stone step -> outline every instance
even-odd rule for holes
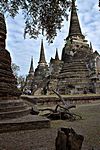
[[[80,67],[88,68],[86,66],[86,64],[82,64],[78,63],[78,64],[73,63],[72,65],[72,63],[68,64],[70,63],[66,63],[61,67],[64,68],[69,67],[67,68],[73,67],[77,67],[75,68]]]
[[[0,82],[1,84],[5,82],[7,83],[12,82],[10,83],[15,83],[15,80],[12,78],[10,78],[6,77],[8,78],[2,77],[0,77]]]
[[[5,107],[1,108],[0,106],[0,112],[4,113],[2,112],[8,112],[13,110],[14,111],[23,110],[27,108],[27,104],[25,104],[21,106],[14,106],[12,109],[12,106],[8,107]]]
[[[50,120],[44,117],[35,115],[29,115],[31,114],[24,116],[23,116],[19,118],[12,119],[2,120],[0,122],[0,133],[9,132],[15,131],[26,130],[33,130],[45,128],[50,128]]]
[[[3,66],[0,66],[0,76],[3,76],[12,77],[12,74],[11,69],[8,68],[8,69],[5,68],[4,70]],[[2,68],[1,69],[1,67],[2,67]]]
[[[80,86],[87,85],[90,83],[85,81],[83,82],[79,82],[75,81],[73,82],[66,82],[65,84],[61,82],[59,82],[59,89],[63,87],[64,88],[71,84],[72,85],[76,86],[77,85],[82,85]]]
[[[63,81],[63,79],[59,80],[58,84],[61,86],[64,85],[73,84],[77,84],[75,85],[80,84],[81,85],[82,84],[86,84],[90,83],[90,80],[87,78],[82,78],[84,79],[75,78],[77,79],[72,78],[68,79],[66,77]]]
[[[85,62],[81,61],[71,61],[69,62],[65,62],[64,65],[68,64],[69,65],[73,64],[71,65],[75,64],[80,65],[85,65]]]
[[[27,108],[19,110],[6,112],[0,112],[0,120],[2,120],[5,119],[3,120],[7,119],[11,119],[20,117],[30,114],[31,110],[31,107],[27,107]]]
[[[0,108],[6,107],[4,108],[9,107],[20,106],[24,105],[24,101],[20,99],[19,100],[17,99],[15,100],[0,100]]]
[[[70,70],[75,68],[76,69],[86,69],[88,68],[84,65],[85,66],[81,65],[64,65],[62,68],[62,70],[69,69],[70,69]]]
[[[79,61],[75,62],[76,61],[72,61],[64,63],[64,66],[69,66],[73,65],[78,66],[76,65],[82,66],[80,65],[85,66],[86,66],[86,63],[84,62]]]
[[[75,68],[79,67],[82,67],[87,68],[86,64],[77,64],[73,63],[72,65],[72,63],[68,64],[70,63],[66,63],[61,67],[64,68],[69,67],[67,68],[72,67],[77,67]]]
[[[83,74],[88,73],[90,72],[87,70],[77,70],[79,69],[75,70],[77,69],[70,70],[72,69],[69,69],[65,70],[61,70],[60,74],[67,73],[65,74],[69,73],[73,74],[74,73],[76,74],[80,74],[83,73],[81,74],[85,73]]]
[[[63,69],[62,67],[62,70],[59,72],[65,72],[70,71],[70,72],[74,71],[81,72],[88,72],[89,70],[85,67],[86,68],[81,67],[81,68],[77,66],[78,67],[69,67],[71,68],[67,67]]]
[[[66,72],[68,73],[63,73],[59,75],[59,79],[64,78],[86,78],[90,75],[87,73],[76,73],[78,74],[71,72],[73,73],[69,72],[70,73]]]
[[[59,77],[59,82],[60,80],[63,81],[63,80],[66,81],[70,80],[71,81],[76,80],[82,82],[84,80],[88,81],[86,80],[90,81],[88,77],[86,76],[69,76],[71,77],[68,76],[64,77],[66,76],[63,76]]]
[[[60,76],[63,75],[71,75],[69,74],[74,75],[72,74],[77,75],[77,74],[84,75],[89,75],[89,72],[86,70],[82,71],[84,70],[63,70],[60,72]]]
[[[60,79],[71,80],[69,79],[73,80],[71,79],[75,80],[73,79],[77,80],[75,79],[79,80],[88,79],[89,80],[87,76],[80,76],[82,75],[78,76],[69,76],[71,77],[67,76],[65,78],[64,74],[63,76],[60,76],[59,79],[60,81]]]
[[[22,93],[17,89],[15,84],[11,84],[13,85],[13,89],[11,85],[11,88],[9,84],[8,85],[4,83],[5,84],[1,86],[0,84],[0,97],[4,96],[2,97],[6,96],[10,97],[13,96],[18,96]],[[4,85],[5,85],[5,86],[4,87]]]
[[[77,59],[76,60],[72,60],[68,62],[65,62],[65,64],[79,64],[77,63],[81,64],[85,64],[85,61]]]

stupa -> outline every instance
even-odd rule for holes
[[[53,58],[51,57],[49,65],[49,70],[50,78],[49,87],[51,87],[56,90],[57,90],[57,86],[59,74],[62,67],[63,62],[59,59],[58,51],[57,47],[56,49],[55,58]],[[48,94],[55,94],[51,91],[48,91]]]
[[[17,86],[17,81],[13,74],[11,67],[11,59],[10,54],[5,48],[6,32],[6,25],[4,19],[4,17],[1,13],[0,16],[0,107],[1,105],[0,112],[0,119],[13,118],[25,115],[29,113],[30,112],[30,108],[21,100],[19,100],[19,96],[22,94],[18,91]]]
[[[56,53],[55,58],[50,57],[52,58],[51,59],[48,67],[47,65],[44,52],[43,40],[41,43],[40,57],[38,65],[36,69],[35,68],[33,83],[33,89],[34,89],[38,90],[37,95],[45,94],[41,92],[44,90],[42,89],[47,89],[48,83],[47,81],[46,83],[46,78],[49,74],[50,75],[50,79],[49,86],[58,91],[59,93],[64,95],[69,94],[81,94],[96,93],[100,94],[100,56],[98,52],[93,50],[91,42],[90,43],[86,40],[84,35],[82,33],[78,17],[77,10],[75,3],[75,0],[72,0],[72,2],[70,20],[69,32],[67,38],[65,39],[65,43],[64,47],[62,51],[62,57],[60,61],[58,54],[58,52],[56,49]],[[46,92],[48,95],[53,93],[49,92]],[[48,81],[48,77],[47,80]]]
[[[31,95],[32,89],[32,85],[34,78],[34,73],[33,60],[33,56],[31,59],[31,62],[28,75],[27,75],[25,83],[25,86],[23,90],[25,93],[25,90],[27,94],[28,90],[27,92],[28,89]]]
[[[12,130],[25,129],[40,128],[44,126],[45,123],[47,125],[44,127],[49,127],[50,124],[48,120],[44,118],[44,119],[40,117],[40,118],[37,116],[31,115],[31,107],[21,99],[20,98],[21,93],[18,91],[17,86],[17,82],[15,77],[11,68],[11,60],[10,53],[5,49],[6,33],[7,33],[5,21],[4,16],[1,12],[0,15],[0,132],[5,131]]]
[[[61,71],[59,75],[58,89],[60,94],[79,94],[96,93],[100,93],[100,76],[99,78],[100,70],[100,56],[98,52],[93,52],[92,46],[88,44],[87,40],[85,40],[85,36],[82,34],[80,25],[75,4],[75,0],[72,0],[71,15],[70,22],[69,33],[65,41],[66,42],[64,47],[62,51],[62,57],[63,65]]]
[[[42,95],[44,92],[43,88],[44,90],[44,82],[43,81],[46,76],[48,72],[48,66],[46,61],[44,47],[43,42],[43,38],[41,41],[40,51],[40,55],[38,65],[36,69],[35,68],[33,83],[32,84],[33,94],[36,95]]]

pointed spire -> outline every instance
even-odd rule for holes
[[[90,41],[90,47],[91,51],[93,48],[92,47],[92,43]]]
[[[44,51],[43,40],[42,38],[41,42],[41,46],[40,55],[39,63],[38,61],[39,64],[44,63],[42,64],[46,63]]]
[[[5,45],[6,41],[5,43],[6,37],[6,33],[7,33],[5,20],[4,16],[0,11],[0,48],[5,48],[6,44]]]
[[[57,47],[56,49],[55,60],[59,60],[58,51]]]
[[[93,49],[91,41],[90,43],[90,49],[92,53],[93,51]]]
[[[76,8],[75,4],[75,0],[72,0],[72,5],[71,14],[70,25],[68,38],[74,36],[78,36],[82,38],[83,40],[84,36],[82,34],[79,21]]]
[[[33,60],[33,56],[31,59],[30,69],[29,70],[29,74],[30,74],[34,73]]]

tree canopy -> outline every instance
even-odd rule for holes
[[[24,35],[29,34],[30,38],[37,38],[39,34],[43,34],[49,42],[52,42],[56,35],[57,35],[57,31],[61,29],[64,18],[68,19],[67,8],[70,6],[71,0],[1,0],[0,3],[0,10],[5,13],[8,13],[10,16],[15,17],[19,12],[21,9],[22,15],[23,15],[25,20],[25,24]]]

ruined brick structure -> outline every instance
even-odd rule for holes
[[[11,59],[10,54],[5,48],[6,32],[7,34],[5,20],[3,15],[0,12],[0,120],[4,119],[13,118],[19,117],[28,114],[30,111],[30,107],[27,106],[23,101],[24,100],[19,99],[19,97],[21,94],[17,88],[17,82],[15,76],[13,74],[11,67]]]
[[[45,49],[44,51],[43,39],[41,42],[40,52],[40,56],[37,68],[35,69],[33,82],[32,83],[32,88],[34,92],[34,88],[35,90],[38,86],[38,90],[36,90],[34,94],[37,95],[45,94],[44,93],[44,88],[43,90],[44,86],[44,83],[42,83],[47,74],[48,70],[48,66],[45,58],[45,51],[44,53]]]
[[[41,95],[52,94],[52,91],[49,91],[47,90],[48,76],[50,76],[50,79],[49,86],[55,89],[57,88],[58,79],[59,73],[62,67],[62,63],[63,63],[59,58],[58,54],[58,50],[56,49],[55,59],[51,57],[50,62],[48,67],[45,57],[43,42],[43,39],[41,42],[40,54],[40,56],[39,60],[38,65],[34,72],[34,75],[31,74],[31,79],[30,76],[30,72],[28,75],[26,79],[26,86],[27,84],[26,88],[30,90],[31,90],[34,95]],[[28,85],[30,84],[31,86]]]
[[[19,91],[17,88],[17,82],[12,70],[11,65],[11,59],[10,54],[5,48],[6,32],[7,34],[5,21],[4,16],[4,15],[0,13],[0,133],[3,132],[21,130],[28,130],[40,128],[46,128],[50,127],[50,121],[47,119],[37,115],[33,113],[32,115],[32,108],[28,103],[21,99],[20,98],[21,93]],[[30,70],[31,73],[32,69],[32,67]]]
[[[58,51],[56,48],[56,51],[55,58],[53,58],[51,57],[49,66],[50,74],[50,80],[49,87],[53,87],[51,88],[58,90],[57,87],[59,74],[62,67],[63,61],[62,62],[59,58]],[[51,90],[50,92],[49,90],[49,94],[52,94]]]
[[[54,89],[58,90],[60,94],[79,94],[96,93],[100,93],[100,56],[98,52],[96,50],[94,53],[91,42],[89,45],[87,40],[85,40],[85,36],[82,34],[80,25],[75,4],[75,0],[72,0],[71,14],[70,21],[69,33],[65,41],[66,42],[64,47],[62,51],[62,57],[60,61],[58,55],[57,50],[56,53],[55,59],[51,58],[49,68],[50,78],[51,76],[49,85],[53,87]],[[35,78],[37,78],[37,82],[40,81],[39,77],[43,77],[46,75],[46,71],[49,69],[42,70],[44,69],[39,69],[45,66],[46,66],[46,62],[44,58],[44,50],[43,50],[41,59],[43,61],[42,63],[42,67],[41,66],[41,61],[40,61],[38,66],[36,70],[35,71]]]
[[[100,57],[98,53],[93,51],[91,44],[89,45],[85,39],[84,35],[82,34],[79,22],[75,4],[75,0],[72,0],[72,6],[70,24],[69,33],[67,38],[66,39],[66,43],[63,49],[62,54],[62,61],[64,62],[60,73],[59,76],[58,88],[60,93],[63,94],[77,94],[96,93],[100,93],[100,83],[99,79],[100,67]]]
[[[34,71],[33,62],[33,58],[32,56],[31,61],[29,72],[26,78],[26,84],[24,88],[24,93],[26,91],[27,93],[27,90],[32,91],[32,85],[34,78]]]

